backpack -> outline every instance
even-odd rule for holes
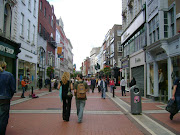
[[[85,99],[86,97],[86,91],[85,87],[83,83],[79,83],[77,87],[77,98],[80,99]]]

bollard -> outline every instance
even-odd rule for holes
[[[113,98],[115,94],[114,90],[114,86],[113,88]]]
[[[31,96],[33,93],[33,87],[32,85],[32,89]]]

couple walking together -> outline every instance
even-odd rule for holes
[[[68,94],[69,91],[73,90],[73,85],[70,81],[70,74],[68,72],[64,72],[64,73],[58,86],[58,88],[59,90],[62,85],[62,93],[63,109],[62,116],[64,121],[69,121],[70,116],[71,106],[72,97],[69,97]],[[87,83],[86,82],[82,80],[82,74],[76,76],[78,81],[74,84],[74,93],[76,100],[76,104],[78,120],[78,123],[81,123],[83,118],[83,113],[86,101],[87,100],[86,93],[88,89]],[[80,92],[81,90],[81,94]]]

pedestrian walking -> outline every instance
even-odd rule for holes
[[[110,81],[110,86],[111,94],[113,92],[114,86],[115,86],[114,81],[112,78]]]
[[[72,97],[70,97],[67,95],[69,90],[71,92],[72,87],[73,89],[72,83],[70,83],[70,74],[68,72],[64,72],[62,76],[61,80],[58,86],[58,88],[59,90],[62,85],[62,92],[63,108],[63,112],[62,114],[63,120],[68,122],[70,117],[71,105]]]
[[[80,75],[77,75],[77,80],[79,80],[75,83],[74,90],[75,95],[76,99],[77,117],[78,115],[78,123],[81,123],[83,118],[83,113],[86,101],[87,100],[86,93],[88,89],[87,83],[86,82],[81,79],[83,79],[82,74],[78,74]]]
[[[105,81],[105,92],[108,92],[108,82],[106,78]]]
[[[96,87],[96,82],[95,78],[92,78],[91,83],[92,93],[94,93],[95,85]]]
[[[0,135],[5,135],[9,117],[10,104],[10,100],[11,100],[13,96],[16,91],[16,88],[14,76],[9,72],[5,71],[7,65],[6,62],[2,61],[0,61],[0,88],[1,86],[0,91]]]
[[[101,81],[100,83],[101,91],[102,92],[101,97],[105,99],[106,95],[105,93],[106,91],[105,78],[105,76]]]
[[[91,84],[91,80],[88,78],[86,82],[87,82],[88,88],[88,92],[90,92]]]
[[[99,77],[98,84],[98,92],[101,92],[101,86],[100,88],[101,79]]]
[[[175,100],[176,104],[177,102],[178,110],[180,110],[180,78],[176,78],[174,82],[173,91],[172,95],[172,99]],[[170,118],[172,121],[175,114],[170,113],[172,114],[170,114]]]
[[[125,87],[127,83],[125,79],[124,78],[123,76],[122,79],[120,83],[122,93],[122,97],[124,92],[125,97],[126,95]]]
[[[43,88],[42,87],[42,77],[40,77],[39,80],[39,89]]]

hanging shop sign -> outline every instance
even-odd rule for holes
[[[0,54],[8,57],[15,58],[15,56],[16,56],[14,47],[10,45],[3,42],[0,42]]]

